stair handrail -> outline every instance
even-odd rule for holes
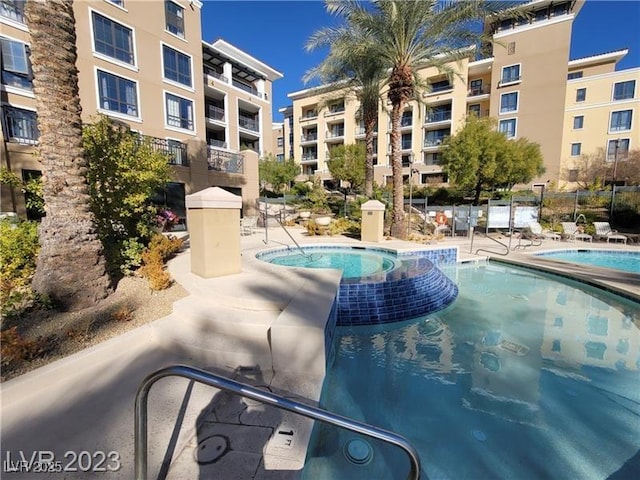
[[[135,399],[135,480],[147,480],[147,413],[148,395],[151,388],[158,380],[170,376],[182,377],[244,397],[304,416],[311,419],[321,421],[395,445],[405,451],[409,457],[410,465],[409,480],[420,480],[420,460],[417,450],[403,437],[395,433],[335,414],[328,411],[292,400],[265,390],[261,390],[249,385],[187,365],[173,365],[156,371],[147,376],[141,383],[138,388]]]
[[[475,237],[475,235],[481,235],[497,243],[501,246],[505,248],[505,253],[498,252],[480,248],[475,251],[476,256],[480,251],[484,252],[499,255],[506,256],[510,253],[511,235],[509,238],[509,246],[496,239],[486,234],[476,230],[474,230],[471,239],[470,249],[470,253],[474,252],[473,251],[473,240]]]
[[[300,251],[305,258],[311,258],[313,254],[307,254],[294,238],[286,228],[281,220],[277,217],[275,217],[277,222],[282,228],[289,237]]]

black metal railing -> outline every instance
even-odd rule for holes
[[[40,133],[37,126],[37,114],[31,111],[21,110],[9,107],[5,107],[4,112],[4,120],[8,141],[14,143],[18,143],[30,145],[34,145],[38,143]]]
[[[451,110],[446,111],[434,111],[428,113],[426,119],[426,123],[433,123],[451,120],[452,116]]]
[[[169,164],[174,165],[185,166],[189,165],[187,154],[187,145],[178,141],[149,136],[141,135],[139,137],[141,141],[147,142],[153,150],[161,153],[167,156]]]
[[[212,147],[208,147],[208,155],[207,159],[208,165],[208,169],[222,172],[233,173],[244,173],[244,156],[241,154],[224,151]]]

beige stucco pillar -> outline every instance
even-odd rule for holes
[[[191,195],[186,195],[187,220],[190,242],[191,264],[191,272],[205,278],[217,277],[241,272],[240,233],[240,210],[242,206],[242,198],[218,187],[211,187]]]
[[[362,216],[361,231],[361,240],[371,242],[381,242],[384,237],[384,216],[385,208],[384,204],[376,200],[371,200],[361,205]]]

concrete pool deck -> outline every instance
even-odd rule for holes
[[[283,230],[273,228],[268,230],[268,244],[263,230],[241,238],[243,273],[205,280],[190,273],[188,250],[170,262],[170,273],[191,295],[177,302],[171,315],[2,384],[2,462],[8,451],[15,462],[22,453],[28,460],[34,452],[51,452],[64,467],[83,451],[93,457],[95,466],[103,451],[107,459],[100,467],[119,469],[113,472],[73,472],[37,474],[37,478],[133,478],[134,426],[134,395],[139,384],[149,373],[172,364],[187,364],[223,374],[314,406],[319,398],[323,377],[321,352],[306,351],[297,339],[317,336],[325,332],[313,320],[326,315],[326,305],[340,280],[334,271],[316,271],[273,266],[253,258],[259,250],[293,244]],[[263,479],[298,478],[305,454],[311,423],[280,411],[221,393],[217,390],[178,378],[166,378],[153,387],[149,400],[149,478],[252,478]],[[570,266],[528,254],[532,252],[556,249],[592,248],[640,251],[638,246],[544,240],[543,245],[504,257],[509,261],[583,275],[640,299],[640,277],[593,267]],[[459,246],[459,260],[472,261],[495,255],[485,252],[480,255],[471,254],[471,240],[465,237],[447,237],[430,247]],[[289,229],[298,242],[306,244],[336,243],[362,245],[361,241],[344,237],[306,237],[301,229]],[[218,462],[198,464],[194,456],[213,451],[227,438],[232,451]],[[394,240],[372,245],[404,250],[422,247],[418,244]],[[473,238],[473,251],[481,247],[494,252],[496,243],[481,237]],[[266,334],[279,326],[285,331],[295,322],[299,328],[293,336]],[[2,478],[33,478],[33,473],[10,473],[3,469]],[[302,361],[290,363],[293,355]],[[290,431],[294,441],[286,443]]]

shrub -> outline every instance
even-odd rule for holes
[[[30,284],[32,278],[35,271],[37,257],[39,250],[37,227],[37,222],[25,221],[21,222],[16,225],[5,219],[0,221],[0,257],[2,261],[2,267],[0,271],[0,312],[4,315],[14,315],[19,313],[30,304],[34,297]]]
[[[314,221],[316,220],[311,219],[305,225],[307,232],[308,235],[311,236],[321,235],[322,234],[322,230],[320,226]]]
[[[148,248],[143,252],[142,257],[143,266],[139,270],[140,275],[148,279],[149,285],[152,290],[162,290],[168,288],[171,284],[171,278],[164,268],[164,263],[182,247],[183,241],[172,236],[165,236],[161,234],[157,234],[153,236]]]
[[[5,330],[0,333],[0,355],[2,359],[2,365],[5,366],[12,363],[32,359],[47,354],[53,347],[52,338],[39,337],[34,340],[24,339],[18,332],[15,326]]]

